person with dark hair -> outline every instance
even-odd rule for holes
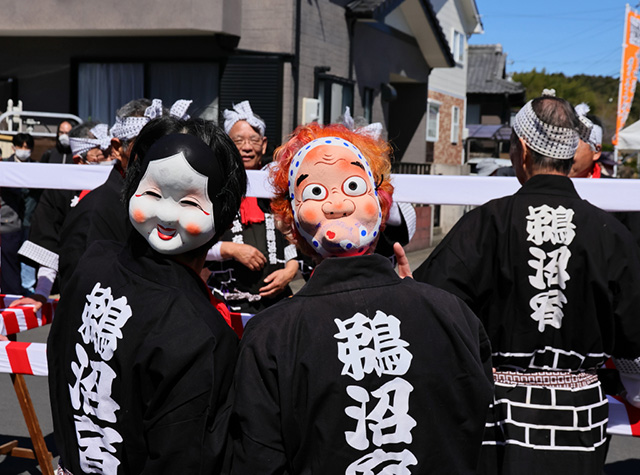
[[[181,100],[176,102],[170,110],[164,107],[159,99],[151,100],[144,98],[131,101],[120,108],[116,113],[115,123],[111,128],[109,133],[104,132],[103,139],[110,142],[108,158],[114,166],[105,183],[88,193],[69,213],[60,231],[60,243],[59,278],[61,294],[64,290],[65,282],[73,272],[81,257],[91,243],[98,240],[126,241],[131,231],[131,227],[127,211],[121,206],[120,199],[124,184],[124,178],[133,144],[141,130],[153,117],[169,116],[183,118],[191,101]]]
[[[33,189],[1,187],[0,192],[0,231],[2,242],[0,246],[0,267],[2,268],[0,284],[0,293],[23,295],[30,292],[35,280],[35,272],[33,267],[21,264],[18,254],[20,247],[28,235],[32,215],[39,198],[41,190]],[[17,162],[32,162],[31,156],[34,146],[34,138],[28,133],[18,133],[12,137],[13,154],[2,161]]]
[[[19,254],[23,262],[37,267],[37,279],[35,291],[26,297],[12,302],[11,306],[30,304],[37,310],[46,302],[57,276],[60,250],[60,231],[67,215],[72,208],[77,205],[83,194],[83,190],[69,190],[47,189],[42,194],[33,214],[31,227],[28,237],[19,249]],[[95,164],[105,161],[104,154],[109,149],[109,142],[98,139],[95,134],[102,136],[103,130],[102,124],[90,123],[78,124],[69,131],[69,137],[71,161],[81,164]],[[98,155],[90,161],[86,159],[88,152],[98,150]],[[71,147],[76,147],[75,153]]]
[[[60,164],[69,163],[69,164],[73,163],[70,145],[70,132],[74,125],[69,121],[65,120],[60,122],[57,128],[55,147],[44,152],[40,159],[40,163],[55,163]]]
[[[465,215],[414,274],[415,279],[452,292],[466,302],[482,321],[491,341],[494,370],[495,394],[486,428],[480,473],[555,474],[601,474],[606,452],[607,400],[595,371],[612,355],[629,372],[640,372],[640,319],[636,318],[640,302],[640,257],[631,235],[613,216],[581,199],[568,176],[580,138],[588,139],[592,123],[577,116],[569,102],[559,98],[544,96],[528,102],[514,118],[510,157],[522,187],[514,195],[491,201]]]
[[[398,277],[388,259],[373,252],[391,209],[393,188],[390,181],[389,143],[335,124],[324,126],[314,123],[297,128],[289,141],[276,150],[275,166],[269,170],[276,194],[271,206],[286,236],[319,264],[305,286],[296,294],[260,312],[249,321],[241,342],[233,389],[234,398],[230,432],[232,443],[231,474],[390,474],[426,473],[475,474],[487,411],[492,396],[490,350],[488,340],[480,322],[460,299],[436,288]]]
[[[207,474],[220,472],[227,427],[226,399],[234,367],[237,338],[228,324],[229,315],[223,302],[215,301],[200,275],[207,251],[232,222],[246,188],[246,175],[237,149],[221,129],[205,120],[163,117],[148,122],[133,145],[123,198],[134,230],[126,244],[101,240],[91,244],[70,279],[58,305],[48,342],[49,383],[56,440],[64,473],[172,473]]]

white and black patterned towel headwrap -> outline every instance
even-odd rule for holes
[[[128,117],[122,118],[116,117],[115,122],[110,132],[113,137],[123,140],[131,139],[137,136],[145,125],[151,120],[162,116],[163,110],[162,101],[159,99],[153,99],[152,104],[146,109],[143,117]],[[170,110],[170,115],[180,119],[188,119],[189,115],[185,113],[192,102],[191,100],[178,100],[172,106]]]
[[[382,124],[378,122],[372,123],[368,125],[363,127],[355,128],[355,122],[350,113],[350,107],[346,105],[345,111],[343,117],[343,125],[350,130],[358,134],[366,135],[374,139],[374,140],[378,140],[382,134],[383,128]]]
[[[591,123],[592,127],[589,135],[587,140],[582,140],[588,143],[592,150],[595,151],[597,145],[602,145],[602,140],[603,132],[602,127],[596,124],[589,120],[586,116],[590,110],[589,106],[585,103],[581,103],[575,107],[575,110],[581,120],[583,117]]]
[[[545,123],[539,119],[532,107],[532,101],[528,101],[517,114],[514,121],[513,129],[517,136],[525,141],[530,148],[547,157],[558,159],[573,159],[578,146],[580,137],[589,134],[590,128],[585,122],[581,121],[581,125],[578,130],[571,128],[556,127]]]
[[[83,154],[94,148],[98,147],[103,151],[108,149],[111,144],[112,137],[109,133],[107,124],[99,124],[90,130],[95,138],[77,137],[71,137],[69,141],[70,143],[70,147],[74,156]]]
[[[226,108],[223,113],[224,119],[224,131],[228,134],[235,123],[242,120],[246,121],[249,125],[258,130],[261,136],[265,135],[266,126],[265,122],[256,116],[252,110],[249,101],[244,101],[234,105],[232,110]]]

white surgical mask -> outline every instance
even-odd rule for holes
[[[58,140],[63,147],[68,147],[70,142],[69,143],[69,138],[68,134],[60,134],[58,138]]]
[[[24,161],[29,159],[31,155],[31,150],[27,149],[16,149],[15,152],[15,157],[20,161]]]

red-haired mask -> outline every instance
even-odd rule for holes
[[[375,182],[369,164],[357,147],[348,141],[335,137],[323,137],[307,143],[293,158],[289,171],[289,189],[295,223],[299,232],[322,257],[358,255],[368,253],[379,235],[382,218],[382,213]]]

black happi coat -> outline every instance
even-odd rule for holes
[[[296,295],[261,312],[248,323],[243,338],[234,380],[235,398],[230,432],[233,440],[232,474],[339,474],[360,463],[357,474],[366,467],[376,474],[385,465],[405,464],[412,474],[475,474],[485,418],[492,392],[489,344],[480,322],[460,300],[450,294],[412,280],[399,278],[386,258],[378,255],[325,259],[315,270],[308,283]],[[375,453],[400,454],[401,463],[396,459],[379,465],[366,456]],[[388,389],[396,384],[409,385],[408,400]],[[380,430],[387,434],[402,434],[401,440],[378,438]],[[360,435],[348,443],[347,432]]]
[[[134,236],[134,241],[126,245],[103,241],[91,244],[68,283],[67,291],[59,304],[48,341],[49,379],[56,442],[64,467],[75,475],[85,472],[90,468],[100,473],[152,474],[167,473],[216,473],[219,469],[226,431],[224,403],[231,382],[237,346],[236,336],[210,302],[207,289],[197,274],[190,269],[151,250],[141,237]]]
[[[60,231],[60,247],[59,276],[62,292],[64,289],[64,285],[75,269],[81,257],[91,243],[100,240],[110,240],[120,242],[126,242],[132,230],[127,211],[121,200],[124,179],[118,167],[114,167],[110,173],[105,183],[90,192],[73,208],[69,212]]]
[[[216,296],[226,302],[232,311],[238,311],[246,313],[255,313],[292,294],[290,287],[286,286],[282,292],[269,298],[260,298],[259,289],[266,285],[264,279],[274,271],[284,268],[286,262],[285,251],[289,244],[283,234],[273,226],[270,243],[267,222],[274,223],[270,208],[270,199],[257,199],[258,205],[265,214],[265,221],[258,223],[244,224],[240,223],[240,214],[236,219],[232,228],[226,231],[220,240],[227,241],[239,242],[253,246],[265,255],[267,262],[261,270],[254,271],[233,259],[228,259],[220,262],[212,261],[207,262],[207,267],[213,272],[207,282],[214,291]],[[272,257],[276,262],[271,262]]]
[[[630,233],[611,215],[579,198],[570,179],[563,176],[535,175],[512,196],[494,200],[470,212],[461,219],[422,266],[414,272],[414,278],[438,286],[459,296],[473,309],[485,326],[492,346],[494,366],[502,371],[534,372],[551,371],[568,373],[595,372],[610,355],[625,359],[640,357],[640,320],[637,314],[640,304],[640,265],[636,246]],[[591,385],[570,389],[548,384],[540,386],[495,383],[495,402],[488,422],[483,455],[483,473],[554,474],[574,473],[600,474],[604,464],[607,414],[606,398],[597,381]],[[549,295],[549,305],[543,308],[560,310],[542,324],[535,310],[544,300],[542,295]],[[557,219],[552,219],[550,209],[558,210]]]
[[[57,271],[60,248],[60,232],[65,219],[70,210],[78,203],[80,191],[69,190],[47,189],[42,194],[33,214],[31,227],[28,239],[20,250],[20,255],[36,265],[50,267]]]
[[[570,179],[562,176],[536,175],[528,181],[512,196],[492,201],[470,212],[461,219],[426,261],[414,273],[414,278],[450,291],[464,300],[482,321],[491,341],[494,366],[521,369],[531,369],[530,353],[539,350],[535,362],[536,369],[566,370],[577,371],[598,368],[609,355],[625,358],[640,357],[640,319],[636,317],[640,302],[640,263],[634,241],[628,230],[609,214],[580,198]],[[538,322],[532,319],[530,301],[539,291],[530,284],[529,277],[535,272],[529,262],[533,259],[530,248],[539,247],[548,253],[558,246],[548,242],[538,246],[528,239],[527,227],[529,208],[542,206],[570,208],[575,213],[572,219],[575,235],[568,247],[571,254],[566,268],[569,278],[563,291],[567,301],[563,306],[564,317],[560,329],[547,325],[543,332],[538,331]],[[556,350],[577,353],[558,357]],[[527,358],[504,353],[527,353]],[[550,351],[541,352],[546,346]]]

